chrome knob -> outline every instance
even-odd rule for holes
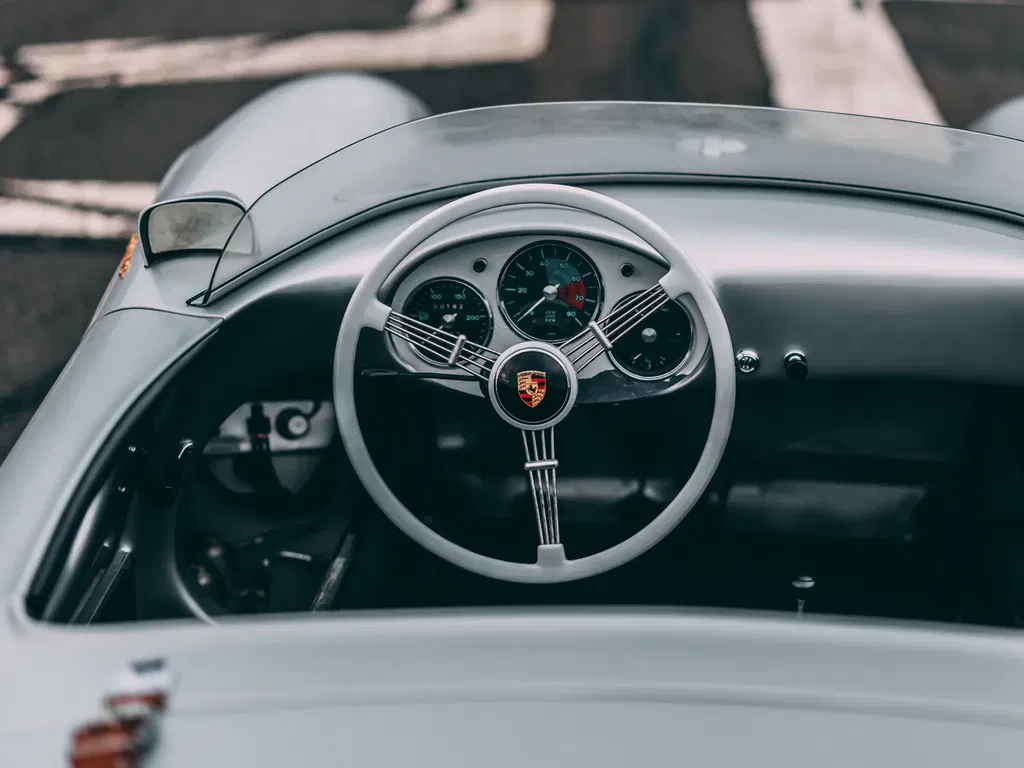
[[[736,358],[736,364],[739,371],[744,374],[752,374],[758,369],[760,362],[759,356],[756,351],[749,349],[745,349],[737,353]]]

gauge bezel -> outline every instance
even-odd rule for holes
[[[492,307],[483,292],[471,283],[461,278],[450,276],[437,276],[426,280],[418,284],[411,290],[403,301],[400,311],[405,313],[412,298],[416,297],[421,290],[436,282],[453,282],[463,285],[475,294],[483,304],[487,313],[488,327],[486,339],[481,342],[469,341],[486,346],[491,342],[494,331],[494,315]],[[415,345],[403,340],[404,344],[418,357],[432,367],[446,369],[451,368],[446,363],[429,358]]]
[[[524,253],[537,247],[548,245],[562,247],[574,252],[580,257],[592,268],[598,283],[598,293],[596,306],[590,321],[599,318],[604,302],[606,288],[604,278],[595,261],[580,247],[558,239],[548,239],[531,242],[517,249],[505,262],[498,276],[495,288],[499,310],[504,321],[513,332],[523,339],[554,345],[562,344],[575,336],[579,331],[574,332],[562,339],[552,340],[544,339],[530,335],[518,326],[506,309],[504,300],[501,298],[503,282],[509,269],[516,259]]]
[[[686,317],[689,325],[691,340],[686,352],[678,364],[668,371],[654,376],[644,376],[631,371],[618,361],[615,355],[614,345],[607,355],[613,366],[626,376],[641,381],[660,381],[672,376],[687,365],[693,354],[697,337],[697,329],[693,316],[686,306],[674,299],[668,299],[676,304]],[[633,291],[623,296],[614,306],[612,311],[630,298],[644,291]]]

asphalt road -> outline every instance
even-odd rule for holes
[[[544,49],[530,59],[374,69],[418,93],[435,112],[507,102],[574,99],[631,99],[773,104],[772,77],[746,0],[556,0]],[[0,130],[0,179],[156,182],[180,151],[260,92],[288,77],[282,74],[227,81],[92,85],[36,99],[9,131]],[[0,68],[0,108],[16,83],[29,80],[21,60],[40,44],[139,37],[168,41],[256,34],[283,41],[312,32],[340,30],[387,31],[407,26],[414,0],[217,0],[0,0]],[[73,350],[122,252],[122,240],[0,237],[0,457],[5,454]],[[1024,93],[1024,5],[904,0],[885,4],[884,11],[944,121],[962,127],[999,101]],[[415,0],[423,4],[454,7],[472,0]],[[848,75],[854,76],[862,63],[847,60]]]

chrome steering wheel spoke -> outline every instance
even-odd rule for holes
[[[559,348],[571,362],[577,373],[581,372],[603,354],[610,352],[615,343],[671,299],[660,282],[624,302],[599,322],[592,321],[583,331],[562,344]]]
[[[483,381],[487,381],[499,354],[488,347],[469,341],[466,336],[452,333],[429,325],[392,309],[383,325],[383,330],[395,337],[404,340],[424,353],[442,358],[443,362],[450,368],[458,368]]]
[[[555,455],[554,426],[539,430],[521,430],[526,459],[524,467],[528,475],[541,547],[561,544],[557,492],[557,472],[558,462]]]

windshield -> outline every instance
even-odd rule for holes
[[[611,102],[530,104],[469,110],[419,120],[386,130],[333,153],[277,184],[254,203],[230,240],[212,274],[208,291],[198,301],[205,303],[269,265],[317,237],[323,237],[386,209],[467,192],[482,186],[536,179],[588,182],[637,179],[787,181],[901,192],[913,196],[948,200],[1017,216],[1024,214],[1020,168],[1024,166],[1024,144],[1011,139],[924,124],[844,114],[711,105]]]

